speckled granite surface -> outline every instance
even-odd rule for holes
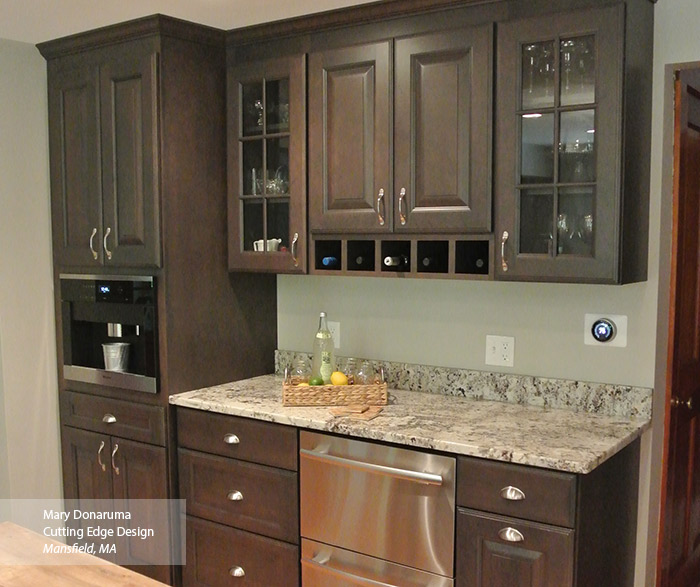
[[[282,376],[267,375],[259,377],[183,393],[170,397],[171,404],[307,428],[431,449],[577,473],[587,473],[633,441],[649,426],[649,419],[624,416],[611,416],[567,410],[467,398],[435,393],[422,393],[390,389],[390,403],[377,418],[367,422],[332,416],[326,407],[282,407]]]
[[[452,368],[438,367],[383,361],[372,361],[376,368],[384,367],[386,380],[390,388],[496,401],[587,412],[603,415],[651,419],[652,389],[636,387],[536,377]],[[277,350],[275,356],[276,374],[283,374],[285,366],[292,364],[297,356],[311,357],[306,353]]]

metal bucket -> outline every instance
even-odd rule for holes
[[[120,343],[110,343],[102,344],[103,350],[105,370],[122,372],[127,370],[128,364],[130,343]]]

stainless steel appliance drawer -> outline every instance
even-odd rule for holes
[[[384,587],[452,587],[454,583],[453,579],[423,571],[308,540],[302,538],[302,554],[301,558],[303,587],[356,587],[360,586],[373,587],[380,585]]]
[[[327,435],[302,431],[300,435],[300,484],[301,536],[305,538],[448,577],[453,577],[454,563],[455,477],[456,462],[454,458]]]

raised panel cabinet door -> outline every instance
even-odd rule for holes
[[[102,263],[102,206],[100,176],[99,109],[99,80],[97,67],[78,57],[48,62],[48,77],[50,172],[54,255],[56,263],[63,266],[96,266]]]
[[[313,53],[309,57],[309,220],[311,232],[384,232],[392,230],[393,213],[391,187],[391,135],[392,117],[391,94],[391,40]]]
[[[104,233],[101,244],[106,266],[143,266],[156,267],[160,265],[160,236],[158,152],[158,91],[157,86],[158,54],[148,46],[128,44],[100,67],[101,135],[102,156],[103,214]]]
[[[166,500],[168,496],[168,488],[166,448],[112,437],[109,464],[112,471],[113,495],[116,500]],[[137,536],[119,538],[118,550],[129,558],[128,568],[163,582],[168,582],[170,578],[170,567],[162,564],[151,564],[169,560],[167,549],[171,548],[167,540],[143,540]],[[134,530],[138,526],[155,529],[155,532],[169,527],[168,509],[163,507],[150,507],[146,504],[141,510],[141,504],[146,502],[132,502],[130,506],[138,511],[133,520]],[[125,527],[131,522],[120,521]],[[174,539],[176,535],[169,532],[170,537]],[[175,533],[178,528],[171,528]]]
[[[622,215],[622,141],[624,50],[624,4],[508,22],[499,25],[497,39],[496,93],[495,207],[496,249],[495,276],[501,280],[568,281],[616,284],[620,279],[619,264]]]
[[[306,115],[306,71],[304,54],[231,66],[227,71],[228,193],[228,235],[229,269],[281,273],[307,273]]]
[[[491,24],[478,27],[400,39],[395,42],[394,227],[396,231],[420,232],[488,232],[491,228],[491,85],[493,28]]]
[[[457,516],[457,544],[456,587],[569,587],[573,584],[574,530],[530,522],[459,508]]]

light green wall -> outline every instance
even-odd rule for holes
[[[46,64],[34,46],[24,43],[0,40],[0,219],[0,326],[3,402],[5,443],[10,497],[35,498],[61,496],[54,313],[50,241],[46,77]]]

